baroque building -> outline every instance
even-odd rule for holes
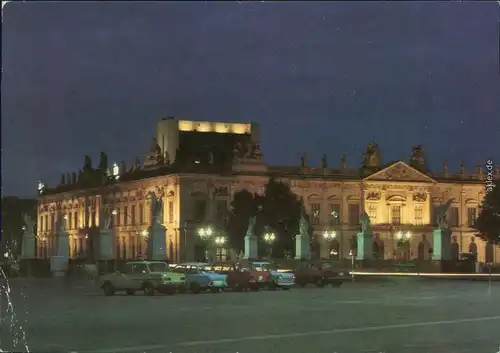
[[[54,254],[55,225],[60,217],[64,217],[70,240],[70,256],[76,258],[86,256],[92,251],[91,239],[100,225],[100,213],[112,210],[115,239],[115,255],[117,259],[133,259],[141,257],[146,248],[145,235],[150,224],[150,206],[147,194],[153,190],[163,198],[163,224],[166,228],[166,257],[172,261],[193,260],[198,257],[201,246],[197,230],[205,224],[213,225],[215,232],[223,227],[228,218],[230,201],[235,193],[242,189],[261,194],[270,175],[288,184],[293,192],[303,199],[313,227],[313,252],[319,257],[348,258],[356,249],[355,235],[360,231],[359,218],[362,211],[369,215],[374,233],[374,252],[377,258],[384,259],[401,258],[427,260],[431,257],[436,208],[449,201],[448,222],[452,231],[452,258],[458,259],[461,253],[472,253],[482,262],[500,258],[500,250],[475,237],[474,223],[485,192],[488,178],[500,179],[500,168],[493,166],[490,175],[481,165],[471,174],[461,165],[458,173],[449,172],[446,161],[441,172],[432,172],[427,169],[425,152],[421,146],[414,146],[408,161],[399,161],[383,164],[378,146],[374,143],[368,144],[360,168],[350,168],[345,157],[341,157],[337,167],[329,167],[326,154],[322,159],[320,167],[311,167],[305,152],[298,166],[274,166],[265,164],[259,145],[259,128],[257,124],[186,121],[173,118],[164,118],[158,124],[149,154],[142,161],[139,157],[128,169],[123,161],[108,167],[107,156],[102,152],[98,168],[93,168],[91,159],[86,155],[82,171],[62,176],[60,185],[53,188],[42,187],[38,202],[37,235],[37,258],[47,258]],[[229,250],[215,244],[211,247],[214,257],[224,258]],[[401,247],[397,239],[401,233],[410,235],[405,247]],[[334,240],[329,242],[322,236],[325,231],[337,234]]]

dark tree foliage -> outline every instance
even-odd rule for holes
[[[250,217],[256,215],[257,209],[256,197],[246,189],[244,189],[236,193],[231,203],[231,209],[227,226],[226,227],[226,232],[228,236],[228,240],[232,248],[239,251],[244,249],[244,239],[247,229]]]
[[[273,255],[281,258],[286,250],[294,252],[294,239],[295,235],[298,231],[298,226],[301,214],[301,202],[291,190],[288,185],[271,178],[265,186],[264,195],[257,200],[259,209],[258,216],[259,223],[263,226],[268,227],[276,234],[277,238],[273,246]]]
[[[24,225],[23,214],[26,213],[30,216],[32,220],[36,221],[37,217],[37,200],[33,199],[22,199],[15,197],[3,197],[1,202],[2,214],[2,235],[0,239],[0,253],[3,254],[6,252],[7,248],[13,251],[17,254],[21,253],[22,243],[22,236],[23,232],[22,228]]]
[[[497,180],[494,184],[492,190],[487,193],[483,201],[480,213],[476,221],[476,229],[478,230],[479,236],[484,240],[494,244],[500,244],[500,180]]]
[[[282,257],[286,250],[293,251],[294,247],[294,237],[297,232],[301,213],[301,202],[286,184],[277,181],[272,177],[265,186],[265,190],[263,195],[253,194],[246,190],[242,190],[236,193],[231,204],[231,211],[228,224],[226,230],[231,246],[237,250],[244,250],[244,239],[247,230],[250,217],[256,216],[257,220],[255,234],[260,239],[259,252],[262,255],[266,254],[266,247],[262,240],[262,236],[266,228],[275,233],[276,239],[273,245],[273,256]]]

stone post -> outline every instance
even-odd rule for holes
[[[370,232],[359,232],[357,235],[357,254],[356,259],[358,260],[373,259],[373,234]]]
[[[167,246],[166,241],[166,229],[163,225],[156,223],[150,229],[147,240],[148,244],[148,259],[155,261],[165,261],[166,259]]]
[[[308,235],[304,234],[297,234],[296,237],[296,250],[295,259],[298,260],[309,260],[310,258],[310,238]]]
[[[21,257],[23,259],[35,259],[36,257],[36,236],[31,232],[27,233],[26,232],[23,236],[22,242]]]
[[[98,248],[98,252],[97,256],[98,260],[114,260],[114,231],[111,229],[106,229],[101,227],[99,231]]]
[[[437,261],[447,260],[451,260],[451,230],[448,228],[438,228],[433,231],[433,247],[432,260]]]
[[[25,260],[27,266],[26,270],[27,270],[26,276],[30,278],[31,272],[31,268],[32,262],[30,261],[36,258],[36,237],[33,233],[33,230],[26,229],[26,233],[23,235],[21,253],[21,260]]]
[[[68,269],[69,255],[69,236],[64,226],[62,226],[57,228],[55,236],[55,256],[52,256],[51,261],[51,271],[54,277],[62,277]],[[58,222],[65,222],[64,218],[63,220]]]
[[[256,236],[254,235],[248,235],[244,238],[245,242],[244,255],[243,259],[257,259],[258,257],[258,240]]]

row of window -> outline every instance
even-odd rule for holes
[[[145,219],[144,204],[140,204],[120,207],[116,208],[117,213],[113,219],[114,225],[119,226],[127,226],[144,225],[148,221]],[[193,213],[191,219],[195,221],[205,221],[207,217],[207,200],[197,198],[194,202]],[[223,223],[227,222],[228,212],[228,205],[227,200],[215,200],[215,217],[214,221],[217,223]],[[55,214],[43,215],[40,220],[40,227],[41,231],[46,231],[55,227]],[[68,225],[69,229],[75,229],[83,227],[83,224],[79,224],[79,220],[78,211],[68,213]],[[170,223],[174,222],[174,201],[168,201],[167,206],[167,217],[166,221]],[[96,211],[92,210],[86,225],[90,227],[97,225]]]
[[[329,204],[328,214],[330,226],[339,225],[341,224],[340,204]],[[359,204],[349,204],[347,212],[348,216],[347,223],[350,225],[355,225],[359,224],[360,208]],[[397,225],[402,224],[402,207],[399,205],[392,205],[390,211],[391,223]],[[321,205],[318,203],[314,203],[310,205],[311,213],[311,221],[313,225],[317,225],[321,223],[320,214],[321,216]],[[451,207],[449,213],[449,226],[456,227],[460,226],[459,207]],[[414,211],[414,221],[415,225],[424,225],[424,206],[415,206]],[[474,227],[476,222],[477,214],[477,207],[467,207],[467,225],[470,227]],[[369,205],[367,211],[372,223],[377,223],[377,205]],[[431,223],[435,225],[438,208],[437,207],[433,210]]]
[[[146,224],[143,204],[136,205],[123,206],[123,209],[118,208],[114,221],[116,226],[129,226],[142,225]],[[192,220],[197,221],[205,221],[207,216],[207,201],[203,199],[196,199],[194,203],[193,215]],[[227,200],[215,200],[215,222],[225,224],[228,216]],[[330,226],[341,225],[341,219],[340,204],[329,204],[328,214]],[[347,212],[348,216],[347,222],[350,226],[359,224],[360,208],[359,204],[349,204]],[[391,223],[397,225],[402,223],[402,209],[400,205],[393,205],[391,208]],[[318,202],[311,205],[311,221],[314,226],[320,224],[321,206]],[[450,226],[455,227],[459,226],[459,207],[451,207],[449,213],[449,222]],[[417,225],[424,225],[424,206],[415,206],[414,213],[414,223]],[[477,207],[467,207],[467,225],[474,228],[477,216]],[[48,224],[54,225],[55,219],[54,214],[41,216],[41,230],[45,231],[49,229]],[[68,214],[68,223],[69,229],[75,229],[81,227],[78,223],[78,211]],[[373,205],[368,205],[367,211],[372,223],[377,223],[377,206]],[[167,222],[171,224],[174,220],[174,206],[173,201],[169,201],[167,207]],[[91,213],[88,223],[90,227],[96,225],[96,213],[94,209]],[[437,208],[432,214],[431,224],[436,224]]]

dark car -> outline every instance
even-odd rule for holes
[[[227,286],[234,291],[245,291],[249,289],[255,291],[257,291],[266,286],[269,280],[270,274],[268,271],[258,270],[251,267],[247,261],[241,261],[239,262],[219,262],[209,266],[211,270],[217,273],[223,274],[227,276],[226,278]]]
[[[339,287],[348,276],[348,272],[341,269],[339,265],[334,262],[322,261],[317,261],[315,262],[302,262],[298,264],[295,270],[295,283],[303,288],[308,284],[314,284],[318,287],[323,287],[329,284],[335,287]]]

